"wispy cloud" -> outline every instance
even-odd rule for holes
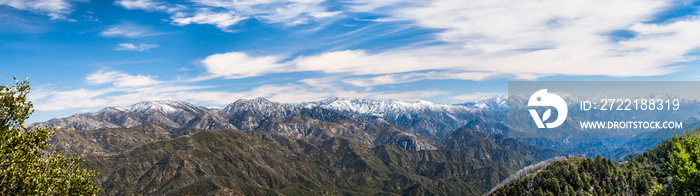
[[[437,30],[434,39],[444,44],[428,47],[411,47],[375,52],[360,49],[331,51],[294,57],[292,61],[279,62],[287,57],[270,55],[262,59],[253,58],[247,59],[249,55],[235,51],[229,55],[246,57],[242,62],[263,64],[254,70],[215,62],[203,63],[211,74],[234,78],[258,76],[270,73],[312,71],[334,74],[349,74],[362,77],[343,79],[346,83],[364,87],[376,85],[401,83],[443,78],[471,80],[481,80],[495,76],[507,76],[520,79],[533,79],[556,75],[586,76],[597,75],[620,77],[665,75],[682,69],[671,64],[690,61],[698,58],[688,54],[700,47],[700,41],[692,37],[700,32],[700,19],[696,17],[679,19],[661,24],[651,24],[646,22],[669,6],[671,2],[652,0],[589,1],[564,1],[554,0],[513,2],[505,0],[465,3],[459,0],[414,1],[408,0],[373,1],[363,0],[352,0],[336,5],[343,7],[342,11],[333,11],[328,3],[322,0],[298,1],[282,0],[252,1],[197,0],[187,5],[175,5],[159,1],[141,0],[130,0],[117,3],[126,8],[171,13],[171,23],[177,25],[210,24],[226,31],[232,26],[248,18],[254,18],[262,22],[295,25],[328,18],[350,16],[357,13],[369,13],[378,14],[389,21],[405,21],[416,27]],[[613,40],[609,38],[609,33],[622,30],[634,32],[635,36],[624,40]],[[447,75],[431,76],[415,72],[431,72],[439,73],[459,73]],[[213,60],[226,55],[217,54],[210,56]],[[623,12],[609,7],[627,7]]]
[[[116,50],[133,51],[137,51],[142,52],[150,49],[157,48],[160,46],[156,44],[138,43],[140,44],[128,43],[121,43],[114,49]]]
[[[230,11],[224,12],[213,12],[208,9],[199,9],[193,13],[177,13],[171,17],[172,23],[178,25],[182,26],[192,24],[210,24],[214,25],[218,28],[225,31],[231,31],[229,27],[236,24],[240,21],[247,19],[247,17],[238,15],[234,12]]]
[[[247,19],[253,18],[266,23],[277,24],[281,24],[285,26],[294,26],[337,16],[342,13],[335,11],[327,11],[324,0],[310,0],[306,1],[290,0],[246,1],[199,0],[197,0],[190,5],[172,4],[164,2],[148,0],[120,0],[115,3],[127,9],[137,9],[149,11],[159,11],[171,14],[171,24],[182,26],[192,24],[211,24],[225,31],[233,32],[229,27]]]
[[[337,15],[340,12],[325,11],[328,9],[323,4],[326,0],[306,0],[302,1],[298,0],[280,0],[258,1],[237,1],[215,0],[196,0],[198,5],[218,8],[222,8],[239,13],[244,16],[250,16],[264,22],[291,25],[303,24],[313,20],[319,20]]]
[[[201,105],[222,105],[229,104],[239,99],[247,99],[259,97],[265,97],[273,101],[285,103],[299,103],[305,101],[314,101],[336,96],[377,99],[390,99],[404,101],[415,101],[429,99],[433,97],[449,94],[449,92],[436,90],[420,90],[396,92],[382,91],[377,92],[349,90],[342,86],[335,83],[329,83],[325,85],[313,85],[305,82],[281,84],[268,84],[255,87],[249,90],[241,91],[213,90],[216,86],[204,86],[196,85],[192,82],[178,80],[166,81],[156,80],[153,76],[138,74],[134,75],[119,71],[100,70],[85,77],[85,82],[99,88],[82,88],[70,90],[40,89],[32,93],[30,97],[38,111],[48,111],[98,109],[103,107],[133,104],[140,101],[159,100],[178,100],[187,101]]]
[[[140,37],[153,36],[162,34],[162,33],[154,31],[151,27],[139,25],[129,22],[125,22],[112,26],[105,30],[100,33],[100,35],[108,37],[120,37],[135,38]]]
[[[444,0],[408,3],[404,1],[384,1],[380,3],[362,0],[355,0],[354,5],[355,10],[365,12],[385,12],[390,19],[412,21],[416,25],[426,28],[444,30],[436,34],[439,40],[447,43],[448,47],[441,49],[429,48],[415,48],[410,51],[390,51],[373,54],[365,54],[357,52],[334,52],[317,55],[307,67],[318,70],[331,71],[337,70],[319,69],[315,62],[336,59],[345,59],[345,62],[366,61],[375,62],[388,70],[418,70],[415,65],[423,64],[426,69],[454,69],[466,71],[476,71],[493,72],[512,75],[519,78],[531,79],[553,75],[606,75],[619,77],[663,75],[679,70],[666,65],[696,59],[686,55],[700,46],[700,42],[690,41],[682,41],[699,30],[693,26],[700,23],[697,18],[687,18],[673,21],[663,24],[645,24],[657,13],[667,8],[670,2],[653,0],[643,1],[626,0],[620,1],[558,1],[554,0],[536,1],[492,1],[476,3],[462,3],[458,0]],[[634,38],[622,41],[610,40],[607,34],[619,30],[628,30],[638,34]],[[370,69],[366,62],[353,65],[343,65],[344,69],[350,72],[361,74]],[[411,60],[408,66],[392,65],[391,62]],[[605,9],[618,6],[629,7],[625,11]]]
[[[151,1],[152,0],[118,0],[114,3],[127,9],[140,9],[150,11],[165,11],[169,8],[164,3]]]
[[[120,88],[124,88],[149,86],[162,83],[162,82],[154,79],[150,76],[138,75],[131,75],[123,72],[117,71],[111,71],[101,70],[86,76],[86,81],[90,84],[111,84],[115,87]]]
[[[478,81],[483,80],[490,77],[499,76],[495,73],[483,72],[458,72],[442,71],[438,72],[434,71],[429,72],[421,73],[412,73],[390,74],[368,77],[355,77],[344,79],[343,78],[343,82],[349,84],[356,86],[363,87],[370,87],[379,85],[392,84],[397,84],[414,82],[424,80],[445,80],[449,79],[468,80]]]
[[[281,57],[273,56],[268,56],[254,57],[241,52],[230,52],[228,53],[216,54],[208,56],[203,60],[201,62],[206,71],[213,76],[229,78],[230,79],[257,76],[269,73],[280,72],[285,72],[285,64],[279,63]]]
[[[56,20],[61,19],[74,21],[66,17],[73,11],[72,8],[71,0],[0,0],[0,5],[4,5],[12,7],[16,9],[28,11],[49,16],[51,19]]]
[[[504,77],[530,80],[553,75],[630,77],[666,75],[684,69],[672,64],[697,60],[697,56],[689,55],[700,47],[700,40],[692,38],[700,32],[700,17],[681,18],[658,24],[646,22],[668,7],[668,2],[651,0],[564,2],[554,0],[536,1],[493,1],[478,3],[462,3],[458,0],[443,0],[422,2],[390,1],[379,3],[358,0],[351,2],[351,12],[380,12],[393,21],[409,21],[413,25],[428,29],[441,29],[435,33],[435,40],[443,44],[428,46],[399,48],[371,53],[362,49],[330,51],[293,57],[290,61],[269,62],[270,66],[261,66],[252,74],[239,74],[239,78],[269,73],[312,71],[333,74],[356,76],[338,78],[348,84],[362,87],[440,79],[483,80],[493,77]],[[634,32],[634,37],[622,40],[610,39],[610,32],[621,30]],[[225,7],[235,7],[235,3],[212,2],[206,5]],[[622,12],[607,7],[631,7]],[[268,59],[290,59],[283,55]]]
[[[499,94],[484,92],[457,95],[443,90],[405,88],[392,90],[378,86],[444,79],[481,81],[496,78],[536,79],[549,76],[602,76],[623,77],[664,75],[684,69],[674,63],[698,60],[691,54],[700,48],[700,17],[687,17],[656,23],[647,22],[669,7],[670,2],[653,0],[587,1],[538,0],[514,1],[500,0],[465,3],[459,0],[443,0],[425,1],[403,0],[374,1],[370,0],[351,0],[338,3],[319,0],[276,0],[254,1],[193,0],[174,3],[156,0],[119,0],[114,3],[129,10],[142,10],[148,12],[166,13],[165,21],[180,26],[197,24],[214,26],[224,31],[235,32],[238,25],[244,26],[245,20],[257,20],[269,27],[280,27],[295,31],[303,28],[289,28],[297,25],[321,23],[341,18],[350,19],[363,15],[379,16],[381,20],[352,20],[369,26],[329,38],[325,45],[300,51],[282,46],[276,50],[285,52],[260,54],[244,52],[259,49],[241,47],[237,50],[211,52],[201,56],[197,63],[203,69],[191,69],[188,73],[202,71],[202,77],[190,80],[168,81],[155,76],[105,70],[90,74],[85,80],[91,87],[66,90],[44,90],[38,94],[37,110],[54,110],[122,105],[145,100],[166,99],[183,100],[201,104],[228,104],[240,98],[266,97],[274,101],[289,103],[316,100],[334,96],[411,101],[441,96],[448,100],[471,101],[487,98]],[[390,31],[389,35],[414,29],[425,30],[425,41],[432,44],[411,45],[398,40],[396,45],[377,49],[358,44],[353,47],[335,47],[365,40],[376,40],[375,28]],[[100,35],[107,37],[139,38],[163,34],[147,26],[124,22],[106,28]],[[230,90],[225,87],[199,86],[200,82],[208,84],[229,80],[221,83],[232,83],[248,77],[257,77],[251,85]],[[124,41],[116,50],[145,51],[159,46],[138,41]],[[0,0],[0,4],[9,5],[18,9],[48,13],[24,4],[32,1],[16,1]],[[269,83],[270,74],[291,73],[289,78],[308,77],[304,79],[282,79]],[[65,17],[70,11],[70,5],[56,6],[53,12]],[[632,32],[630,37],[623,39],[611,39],[610,34],[617,31]],[[395,25],[400,22],[400,28],[386,28],[388,23]],[[626,9],[609,9],[622,6]]]

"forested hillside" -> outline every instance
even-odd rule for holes
[[[503,182],[492,191],[489,195],[697,195],[700,191],[700,144],[699,139],[700,131],[697,129],[682,136],[665,141],[653,149],[648,150],[643,153],[616,164],[610,159],[598,157],[594,158],[571,157],[553,161],[545,166],[537,168],[526,168],[530,171],[520,172],[512,178]]]
[[[481,195],[518,169],[532,163],[530,159],[501,147],[488,145],[480,146],[475,143],[473,148],[462,150],[433,150],[411,151],[392,145],[369,147],[337,136],[318,143],[295,139],[272,133],[257,131],[219,130],[203,130],[194,134],[145,144],[119,153],[118,147],[108,153],[95,153],[85,156],[85,166],[97,170],[102,174],[99,179],[104,194],[111,195],[153,194],[180,195],[318,195],[322,194],[343,195],[353,194],[462,195]]]

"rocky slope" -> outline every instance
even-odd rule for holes
[[[127,150],[111,147],[113,153],[88,153],[84,155],[86,167],[98,170],[103,175],[98,179],[106,195],[160,194],[175,195],[264,195],[373,194],[384,194],[423,195],[427,194],[468,195],[480,195],[518,169],[535,161],[492,143],[477,142],[471,144],[474,148],[455,150],[433,150],[411,151],[392,145],[382,145],[370,147],[339,137],[316,141],[299,140],[268,132],[254,131],[222,130],[218,131],[205,130],[175,138],[150,142]],[[54,145],[62,146],[62,138],[57,138]]]
[[[98,170],[102,174],[98,180],[106,195],[155,194],[216,194],[220,195],[281,194],[399,194],[415,195],[434,194],[480,195],[516,170],[534,162],[546,159],[557,154],[498,134],[487,134],[462,128],[448,133],[442,138],[428,137],[414,134],[403,127],[365,118],[348,117],[343,112],[319,107],[300,107],[272,102],[260,98],[251,100],[239,100],[222,109],[210,109],[181,102],[145,102],[126,107],[107,108],[95,113],[78,115],[48,122],[65,128],[57,130],[52,142],[52,150],[58,150],[65,155],[80,154],[86,159],[85,167]],[[190,128],[199,126],[207,128],[218,127],[234,127],[248,130],[240,131],[235,129],[209,130]],[[98,121],[89,126],[84,123],[73,123],[86,119]],[[98,125],[130,128],[110,128],[86,129]],[[471,123],[476,128],[485,127],[482,120]]]

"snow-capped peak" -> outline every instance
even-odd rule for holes
[[[147,113],[151,111],[157,111],[165,113],[169,113],[181,111],[183,109],[189,109],[191,110],[197,107],[189,103],[180,101],[162,100],[156,101],[146,101],[137,103],[132,105],[120,107],[113,107],[113,109],[124,112],[128,112]]]
[[[304,108],[320,107],[345,112],[353,112],[363,114],[368,114],[376,116],[381,116],[405,113],[410,113],[419,112],[424,110],[443,111],[449,112],[456,111],[465,111],[469,109],[467,107],[445,104],[438,104],[427,101],[406,102],[391,100],[376,100],[352,98],[344,98],[335,97],[315,102],[306,102],[299,104],[299,107]]]
[[[229,114],[237,113],[243,111],[250,112],[267,116],[281,116],[285,114],[289,111],[294,109],[294,106],[279,103],[270,101],[262,97],[260,97],[253,99],[240,99],[230,104],[223,109],[222,112]]]
[[[477,109],[488,110],[503,111],[503,112],[507,111],[508,105],[508,98],[499,95],[476,102],[469,102],[460,104],[456,104],[458,105],[467,106],[465,107]]]

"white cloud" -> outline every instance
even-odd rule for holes
[[[128,9],[141,9],[149,11],[163,11],[168,9],[168,7],[160,3],[151,1],[152,0],[119,0],[114,3]]]
[[[141,43],[137,44],[131,43],[121,43],[114,49],[117,50],[135,51],[139,51],[142,52],[150,49],[157,48],[160,46],[156,44],[151,44]]]
[[[264,97],[272,101],[284,103],[300,103],[306,101],[315,101],[331,97],[349,97],[375,99],[389,99],[403,101],[415,101],[428,99],[436,96],[448,94],[448,92],[442,91],[416,91],[394,92],[361,92],[350,90],[346,90],[340,87],[336,86],[329,88],[319,88],[311,86],[299,84],[285,84],[281,85],[263,85],[252,89],[248,91],[235,92],[219,91],[183,91],[168,93],[159,93],[161,99],[182,100],[198,103],[215,104],[222,105],[229,104],[239,99],[249,99],[259,97]],[[131,99],[135,101],[140,99]]]
[[[39,14],[43,14],[49,16],[52,20],[61,19],[72,20],[65,17],[72,12],[71,0],[0,0],[0,5],[6,5],[12,7],[16,9],[34,12]]]
[[[192,24],[211,24],[225,31],[232,32],[228,27],[236,24],[243,20],[254,18],[265,23],[280,24],[287,26],[292,26],[309,23],[311,21],[318,21],[337,16],[342,13],[334,11],[326,11],[327,9],[323,4],[326,0],[269,0],[259,1],[253,0],[233,1],[211,0],[194,0],[192,5],[174,5],[163,2],[148,0],[119,0],[116,4],[128,9],[139,9],[149,11],[159,11],[171,14],[171,24],[182,26]]]
[[[265,85],[257,87],[249,91],[234,92],[211,90],[206,90],[207,86],[198,86],[178,85],[174,83],[160,83],[149,86],[135,87],[130,89],[109,87],[108,88],[91,90],[82,88],[81,89],[64,91],[40,89],[31,94],[30,98],[35,105],[35,109],[39,111],[54,111],[78,109],[99,109],[105,107],[127,105],[142,101],[165,100],[173,100],[188,101],[200,105],[224,105],[229,104],[239,99],[249,99],[259,97],[265,97],[272,101],[284,103],[298,103],[306,101],[315,101],[335,96],[377,99],[390,99],[402,101],[415,101],[427,99],[448,93],[443,91],[417,91],[395,92],[361,92],[335,89],[315,88],[305,85],[288,84],[284,85]]]
[[[253,71],[229,65],[216,67],[235,67],[217,73],[239,77],[257,76],[268,73],[302,71],[316,71],[333,74],[372,75],[373,78],[344,80],[352,85],[363,86],[409,82],[440,77],[421,76],[412,73],[431,71],[461,73],[447,78],[478,80],[494,76],[507,76],[520,79],[535,79],[546,76],[559,75],[583,76],[596,75],[620,77],[665,75],[683,69],[670,64],[694,60],[698,57],[686,55],[700,47],[700,39],[693,39],[700,31],[700,18],[690,17],[659,24],[645,23],[670,6],[672,2],[659,0],[597,0],[589,1],[529,0],[524,1],[500,0],[464,3],[460,0],[417,1],[407,0],[374,1],[366,0],[352,0],[344,3],[344,13],[329,11],[328,4],[323,0],[267,0],[263,1],[245,0],[239,1],[199,0],[176,11],[156,7],[163,6],[173,8],[177,6],[143,0],[130,0],[128,4],[121,3],[125,8],[167,12],[171,14],[172,24],[180,25],[197,24],[210,24],[224,30],[246,18],[254,18],[267,23],[278,23],[292,25],[362,13],[381,14],[388,21],[407,21],[412,25],[423,28],[440,30],[432,41],[441,41],[443,45],[428,47],[409,47],[371,53],[364,50],[341,50],[296,57],[293,61],[285,63],[276,62],[280,57],[270,56],[258,69]],[[637,36],[628,40],[617,41],[610,39],[609,33],[621,30],[634,31]],[[610,9],[619,7],[626,9]]]
[[[128,74],[118,71],[109,71],[101,70],[86,76],[86,81],[90,84],[97,84],[95,85],[111,83],[114,87],[121,88],[128,88],[137,87],[150,86],[156,84],[162,83],[163,82],[154,79],[150,76],[138,75],[132,75]]]
[[[663,24],[646,24],[655,14],[667,8],[670,2],[653,0],[639,1],[633,0],[611,1],[563,1],[555,0],[533,1],[520,1],[502,0],[464,3],[458,0],[444,0],[409,3],[405,1],[392,1],[377,3],[373,1],[353,0],[355,11],[372,12],[380,10],[390,15],[391,19],[411,21],[421,27],[445,30],[437,34],[439,40],[449,43],[445,49],[421,48],[410,51],[391,51],[372,54],[357,52],[332,52],[311,57],[301,62],[306,68],[328,72],[335,72],[339,69],[322,67],[323,61],[343,59],[354,64],[339,65],[345,71],[361,75],[370,71],[373,63],[380,70],[398,70],[397,72],[438,69],[454,69],[468,71],[493,72],[512,75],[519,78],[533,79],[544,76],[561,74],[572,75],[645,76],[668,74],[678,69],[666,65],[696,59],[685,55],[700,46],[699,42],[689,36],[698,33],[698,18],[687,18]],[[630,30],[639,34],[635,38],[618,42],[610,40],[607,34],[617,30]],[[608,9],[612,7],[624,7],[627,9]],[[414,61],[403,63],[392,63],[398,61]],[[436,50],[447,55],[435,54]]]
[[[234,12],[230,11],[226,12],[213,12],[208,9],[200,9],[193,14],[181,13],[176,14],[171,17],[172,23],[178,25],[182,26],[192,24],[210,24],[214,25],[218,28],[225,31],[230,31],[227,27],[237,24],[239,21],[247,19],[247,17],[237,16]]]
[[[533,79],[555,75],[602,75],[619,77],[663,75],[678,71],[679,67],[667,66],[674,63],[691,61],[696,58],[687,54],[700,47],[700,40],[692,37],[700,32],[700,19],[696,17],[680,19],[662,24],[646,24],[657,14],[670,6],[671,2],[658,0],[597,0],[589,1],[529,0],[524,1],[500,0],[465,3],[461,0],[443,0],[429,1],[395,0],[383,1],[353,0],[343,3],[345,13],[329,11],[329,5],[323,0],[250,0],[234,1],[212,0],[196,0],[186,8],[171,12],[158,6],[176,7],[165,3],[143,0],[120,1],[125,8],[167,12],[171,14],[172,24],[180,25],[199,24],[210,24],[224,30],[247,18],[255,18],[266,23],[299,24],[330,17],[342,17],[359,13],[369,13],[380,14],[389,21],[407,21],[412,25],[423,28],[441,30],[435,33],[435,40],[445,44],[429,47],[409,47],[371,53],[361,49],[333,51],[297,57],[288,63],[279,63],[280,57],[251,58],[241,53],[231,53],[234,62],[254,63],[260,66],[253,70],[217,62],[204,63],[208,71],[220,75],[243,77],[257,76],[268,73],[302,71],[316,71],[334,74],[371,75],[376,77],[365,79],[350,79],[346,82],[360,86],[409,82],[440,77],[421,76],[412,73],[430,71],[458,73],[462,75],[448,77],[478,80],[493,76],[503,75],[521,79]],[[637,36],[631,39],[620,41],[610,40],[609,33],[621,30],[634,31]],[[610,9],[616,7],[625,7],[625,9]]]
[[[334,16],[338,14],[338,12],[327,12],[325,7],[321,5],[326,0],[270,0],[260,1],[250,0],[236,1],[214,0],[196,0],[197,4],[218,8],[224,8],[246,16],[252,16],[264,22],[275,23],[280,23],[288,25],[304,24],[311,20],[317,20]]]
[[[450,99],[452,99],[462,101],[478,101],[490,98],[496,96],[500,95],[502,94],[497,93],[477,92],[476,93],[464,94],[450,97]]]
[[[215,86],[197,86],[185,81],[157,81],[150,76],[138,75],[132,75],[119,71],[111,71],[101,70],[86,76],[87,83],[95,85],[110,84],[96,89],[90,89],[82,88],[74,90],[60,90],[40,88],[31,94],[30,98],[38,111],[95,110],[105,107],[127,105],[142,101],[165,100],[174,100],[187,101],[199,105],[224,105],[229,104],[239,99],[249,99],[259,97],[265,97],[272,101],[287,103],[298,103],[306,101],[314,101],[336,96],[376,99],[390,99],[402,101],[415,101],[429,99],[436,96],[449,94],[448,92],[435,90],[422,90],[398,92],[387,91],[383,92],[377,92],[348,90],[331,82],[326,85],[310,85],[303,82],[299,84],[294,83],[274,85],[270,84],[258,86],[249,90],[233,92],[226,90],[214,90]],[[307,82],[314,80],[319,81],[328,81],[329,78],[307,78]]]
[[[216,54],[208,56],[203,60],[201,62],[203,66],[208,72],[214,76],[223,76],[227,78],[239,78],[257,76],[269,73],[288,71],[284,69],[286,65],[278,63],[281,58],[276,56],[269,56],[253,57],[241,52],[230,52],[228,53]]]
[[[111,37],[124,37],[131,38],[151,36],[159,35],[163,33],[153,31],[150,27],[133,24],[134,23],[125,22],[120,24],[114,25],[105,30],[100,33],[102,36]]]
[[[332,88],[336,85],[334,84],[342,77],[334,76],[329,76],[331,77],[315,78],[305,78],[298,81],[302,83],[308,85],[312,87],[321,88]]]
[[[37,111],[54,111],[78,109],[100,109],[106,107],[127,105],[142,101],[167,100],[189,100],[182,96],[177,96],[183,94],[190,94],[199,89],[208,88],[200,86],[180,86],[169,84],[158,83],[151,86],[136,87],[130,88],[121,88],[109,87],[101,89],[82,89],[64,91],[58,90],[51,90],[41,89],[30,94],[30,98],[34,104]],[[212,97],[202,97],[203,101]]]
[[[75,90],[62,91],[46,90],[41,90],[34,92],[29,97],[33,103],[36,110],[43,111],[56,111],[77,108],[89,108],[108,105],[110,104],[108,100],[98,97],[113,91],[108,89],[94,90],[89,90],[82,88]]]
[[[356,86],[363,87],[370,87],[379,85],[392,84],[397,84],[414,82],[424,80],[445,80],[449,79],[470,80],[478,81],[483,80],[487,78],[496,76],[499,74],[484,72],[457,72],[443,71],[439,72],[433,71],[425,73],[412,73],[390,74],[382,75],[366,78],[356,78],[358,77],[353,78],[343,79],[343,82],[349,84]]]

